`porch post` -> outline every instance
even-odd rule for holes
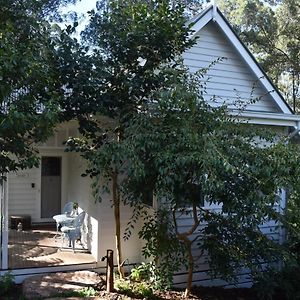
[[[287,192],[285,189],[281,189],[279,205],[279,212],[282,216],[283,215],[286,213],[287,201]],[[282,244],[285,242],[286,238],[286,230],[281,222],[279,224],[279,243]]]
[[[1,246],[1,250],[2,248],[1,255],[1,269],[4,270],[8,269],[8,179],[7,176],[5,182],[4,180],[2,181],[1,194]]]

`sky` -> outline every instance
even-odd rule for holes
[[[95,8],[96,4],[96,0],[81,0],[75,5],[70,5],[70,9],[75,11],[79,13],[85,13],[90,10],[94,8]]]
[[[98,0],[78,0],[76,4],[74,5],[71,4],[66,6],[62,8],[62,12],[65,13],[72,11],[76,12],[80,18],[79,19],[79,25],[77,29],[77,32],[79,32],[84,29],[84,28],[87,23],[87,19],[84,20],[81,16],[84,14],[84,15],[89,11],[96,8],[96,1]],[[61,26],[64,27],[64,26],[65,25]]]
[[[66,13],[70,11],[75,11],[78,15],[79,16],[83,14],[85,14],[89,11],[95,8],[97,0],[78,0],[76,4],[74,5],[68,5],[67,7],[63,8],[63,12]],[[77,29],[79,32],[84,29],[85,25],[87,24],[87,20],[83,20],[83,18],[80,18],[79,21],[79,25]],[[217,1],[216,0],[212,0],[209,2],[213,3],[213,2],[217,3]],[[123,0],[125,1],[127,0]]]

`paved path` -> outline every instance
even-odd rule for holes
[[[103,285],[103,280],[96,272],[86,271],[77,271],[75,272],[61,272],[42,275],[33,276],[26,279],[23,283],[23,293],[26,298],[31,299],[49,298],[52,297],[59,296],[59,294],[65,294],[69,292],[82,290],[84,288],[92,287],[102,283]],[[67,298],[71,300],[78,298]],[[97,297],[97,300],[102,298]],[[94,299],[92,298],[86,298],[89,299]],[[82,300],[83,298],[79,298]]]
[[[85,298],[79,297],[70,297],[66,298],[48,298],[44,300],[106,300],[105,298],[93,297],[83,297]]]
[[[85,298],[77,297],[70,297],[66,298],[48,298],[44,300],[101,300],[105,298],[93,297],[83,297]]]

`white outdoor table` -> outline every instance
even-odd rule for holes
[[[65,214],[61,214],[53,216],[53,218],[56,222],[56,230],[57,228],[55,237],[55,239],[58,234],[60,224],[61,226],[70,224],[75,218],[75,216],[73,216]]]

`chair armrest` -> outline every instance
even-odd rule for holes
[[[62,222],[61,223],[62,227],[67,226],[72,226],[74,221],[75,220],[67,220]]]

